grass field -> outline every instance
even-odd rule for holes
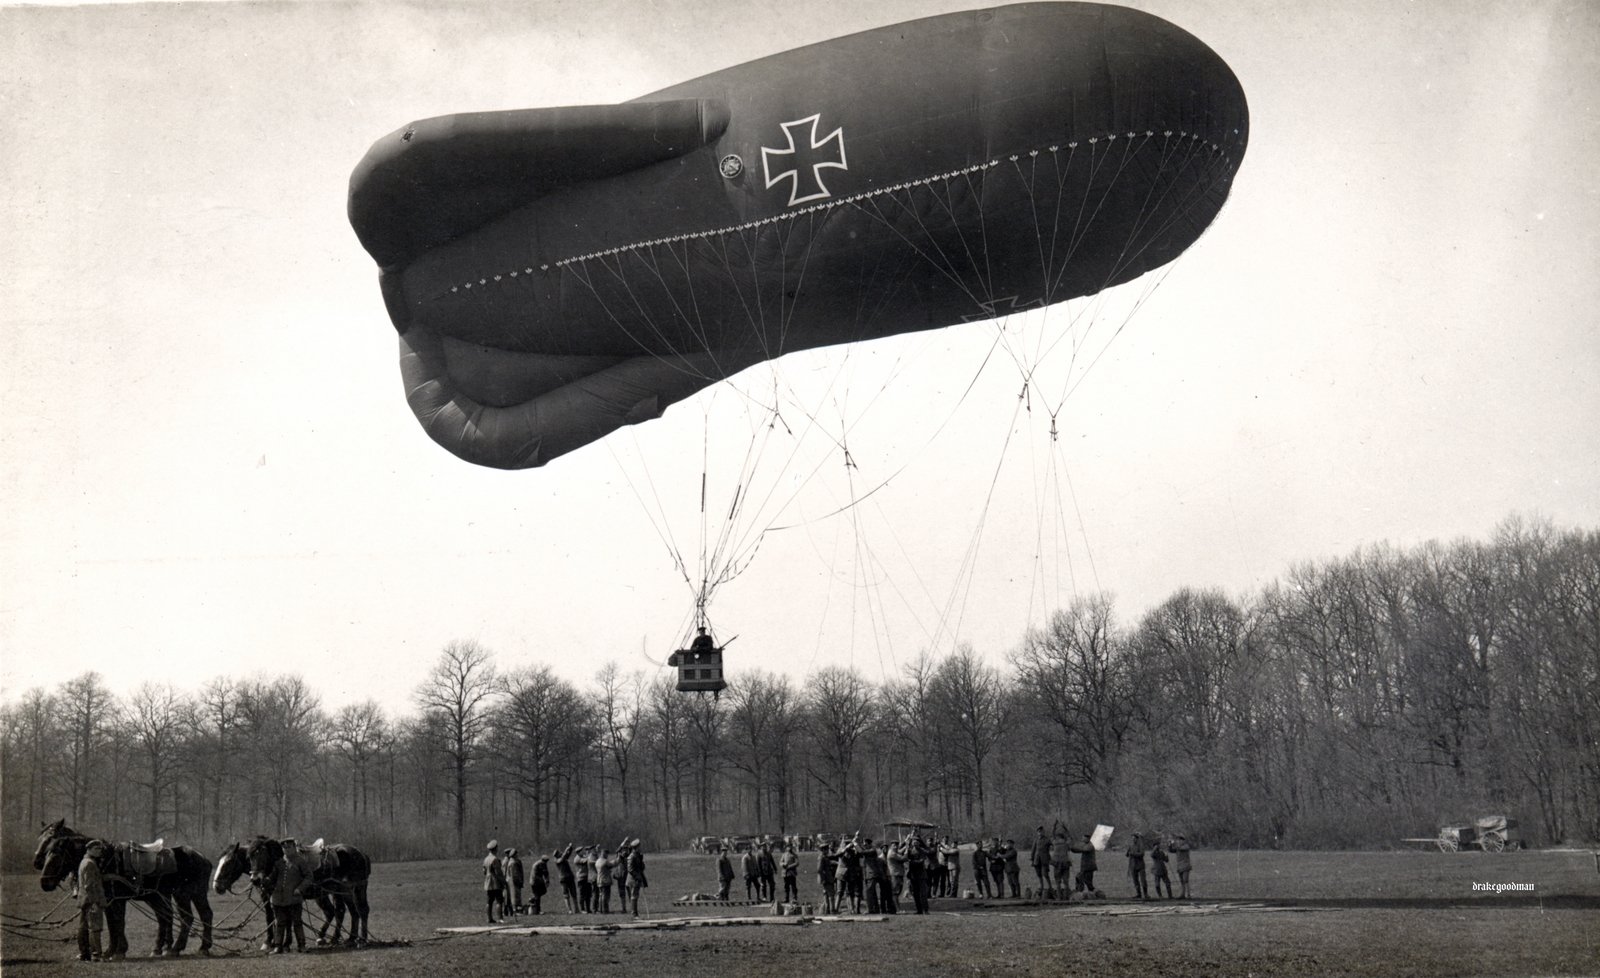
[[[147,978],[203,974],[383,975],[387,978],[485,978],[498,975],[713,976],[768,978],[825,972],[927,978],[979,976],[1338,975],[1600,975],[1600,873],[1590,851],[1439,853],[1209,852],[1195,853],[1194,901],[1135,905],[1117,853],[1104,853],[1100,881],[1107,900],[1063,906],[1020,901],[935,900],[930,917],[903,914],[883,921],[621,932],[608,936],[439,935],[437,929],[483,922],[479,869],[469,860],[379,865],[371,885],[372,935],[392,946],[269,957],[255,950],[259,920],[239,895],[212,897],[217,921],[245,927],[218,941],[218,958],[151,959],[154,923],[131,912],[128,936],[134,952],[125,963],[78,963],[71,925],[52,930],[6,928],[0,959],[6,978],[42,978],[95,971],[132,972]],[[668,852],[649,856],[648,918],[760,913],[756,910],[691,911],[670,906],[674,897],[715,888],[711,858]],[[29,875],[4,876],[0,904],[8,920],[62,919],[72,912]],[[1533,892],[1497,893],[1473,889],[1473,883],[1532,883]],[[546,914],[538,924],[591,924],[607,918]],[[817,898],[815,878],[801,874],[801,899]]]

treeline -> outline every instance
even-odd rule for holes
[[[27,859],[40,822],[64,816],[71,825],[124,838],[164,837],[215,852],[227,841],[257,833],[320,835],[364,845],[378,860],[464,855],[491,834],[527,846],[637,834],[659,849],[702,834],[871,830],[887,816],[926,817],[962,837],[998,834],[1024,840],[1041,820],[1185,832],[1202,846],[1382,846],[1448,822],[1496,812],[1518,818],[1529,844],[1600,838],[1600,534],[1512,518],[1487,541],[1363,550],[1344,558],[1303,564],[1248,599],[1186,588],[1131,623],[1119,622],[1109,595],[1081,597],[1006,652],[961,647],[943,656],[923,655],[881,682],[835,667],[797,678],[760,671],[735,673],[721,699],[677,693],[670,678],[626,673],[610,663],[582,688],[537,664],[500,667],[491,651],[469,641],[449,644],[415,690],[412,712],[393,716],[371,701],[327,711],[302,678],[216,679],[194,692],[152,682],[119,697],[94,673],[18,696],[3,706],[3,819],[8,867]]]

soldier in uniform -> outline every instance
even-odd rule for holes
[[[1126,850],[1129,875],[1134,887],[1134,898],[1142,900],[1149,900],[1145,858],[1146,852],[1146,843],[1141,833],[1135,833]]]
[[[960,862],[959,843],[946,835],[939,846],[939,855],[945,867],[946,879],[946,895],[953,897],[959,896]]]
[[[984,842],[981,838],[976,840],[972,860],[972,864],[977,894],[981,897],[990,896],[988,880],[989,861]]]
[[[277,944],[272,953],[282,954],[289,950],[291,931],[298,951],[305,951],[305,936],[302,913],[305,886],[308,881],[301,864],[296,839],[286,839],[281,842],[283,852],[268,881],[268,889],[275,919]],[[498,858],[491,851],[491,860],[498,869]]]
[[[825,842],[819,848],[817,875],[824,894],[824,913],[835,914],[838,910],[836,879],[838,856],[832,852],[831,844]]]
[[[1180,884],[1180,899],[1190,899],[1189,876],[1191,869],[1191,848],[1185,836],[1181,834],[1169,846],[1170,851],[1174,854],[1174,867],[1178,873]]]
[[[879,850],[872,845],[872,841],[869,837],[862,842],[861,857],[862,889],[867,913],[876,914],[880,912],[880,898],[881,892],[880,879],[886,875],[886,868]]]
[[[747,894],[747,901],[754,902],[759,899],[760,895],[759,873],[756,854],[753,849],[746,849],[741,858],[741,868]]]
[[[482,862],[484,880],[483,887],[485,895],[487,922],[492,925],[500,922],[495,915],[498,906],[504,914],[503,901],[506,885],[504,869],[498,850],[498,840],[490,840],[487,845],[487,853]],[[288,840],[284,843],[286,850]]]
[[[542,898],[549,888],[548,854],[541,854],[539,858],[534,865],[532,876],[530,914],[535,915],[542,915]]]
[[[1007,860],[1006,845],[998,839],[992,839],[989,854],[989,871],[991,879],[991,895],[996,898],[1004,898],[1006,894],[1005,880]]]
[[[611,895],[614,879],[612,874],[613,862],[608,849],[601,849],[594,862],[594,870],[596,893],[594,904],[594,912],[610,914]],[[619,895],[619,903],[625,901],[625,892]],[[623,858],[620,852],[618,862]]]
[[[520,914],[524,910],[522,892],[525,880],[524,868],[515,848],[508,848],[503,867],[507,885],[507,891],[505,899],[507,911],[511,914]]]
[[[1072,891],[1071,880],[1071,847],[1066,831],[1058,822],[1050,842],[1049,851],[1052,884],[1051,889],[1052,897],[1058,897],[1062,899],[1069,899]]]
[[[728,849],[724,846],[718,854],[717,863],[719,884],[718,897],[719,901],[727,901],[730,897],[731,884],[735,875]]]
[[[89,961],[107,960],[109,956],[103,952],[102,937],[106,896],[102,873],[99,862],[105,855],[105,846],[100,840],[94,840],[88,844],[77,870],[79,913],[77,940],[80,960]]]
[[[578,896],[571,858],[575,849],[575,844],[569,843],[567,847],[556,854],[555,860],[559,883],[569,914],[574,914],[578,912]]]
[[[628,865],[628,899],[632,916],[639,917],[639,902],[642,889],[647,888],[648,884],[645,872],[645,864],[640,839],[634,838],[627,846],[625,852]]]
[[[1168,860],[1168,855],[1159,836],[1150,848],[1153,873],[1153,879],[1156,898],[1161,899],[1164,885],[1167,899],[1172,899],[1172,888],[1167,866]]]
[[[1085,833],[1080,842],[1070,847],[1072,851],[1080,854],[1079,870],[1076,879],[1077,889],[1085,893],[1086,897],[1099,895],[1094,883],[1094,878],[1097,868],[1096,850],[1090,834]]]
[[[799,861],[795,845],[785,845],[780,862],[780,868],[782,873],[784,892],[783,901],[788,902],[798,902],[798,895],[797,878]]]
[[[1039,825],[1030,850],[1030,863],[1036,875],[1037,885],[1037,893],[1042,897],[1051,890],[1050,851],[1050,844],[1043,825]]]

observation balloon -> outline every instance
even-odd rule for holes
[[[501,468],[536,467],[627,425],[658,417],[666,407],[751,365],[789,352],[989,319],[1098,292],[1170,262],[1199,237],[1223,205],[1246,148],[1249,114],[1239,82],[1219,56],[1179,27],[1140,11],[1092,3],[1027,3],[925,18],[826,41],[705,75],[627,103],[450,115],[413,122],[378,140],[351,176],[348,217],[380,269],[381,292],[400,339],[402,376],[410,406],[431,437],[464,460]]]

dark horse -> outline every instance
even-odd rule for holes
[[[300,848],[300,858],[305,861],[311,885],[306,892],[315,899],[325,918],[317,936],[317,944],[339,943],[346,913],[351,917],[346,944],[365,945],[369,939],[368,926],[369,908],[367,892],[371,869],[370,859],[358,848],[344,844],[322,845],[320,841],[315,845]],[[220,855],[213,886],[218,893],[227,892],[247,868],[259,888],[269,876],[283,855],[282,842],[259,836],[247,842],[233,844]],[[331,940],[326,936],[330,925],[334,928]],[[264,903],[269,894],[262,893]]]
[[[105,915],[110,938],[108,953],[119,958],[127,953],[126,910],[129,899],[147,903],[156,917],[158,929],[154,955],[179,954],[185,949],[197,910],[202,924],[201,954],[209,954],[212,946],[212,911],[206,893],[212,867],[209,859],[187,846],[172,847],[162,853],[129,843],[104,843],[109,853],[103,870],[108,899]],[[74,876],[91,839],[65,826],[63,819],[43,826],[33,864],[41,872],[40,883],[43,890],[52,892],[64,879]],[[175,939],[172,924],[174,903],[181,923]],[[147,863],[156,863],[156,870],[147,870]],[[170,862],[163,858],[167,852],[172,856]]]

